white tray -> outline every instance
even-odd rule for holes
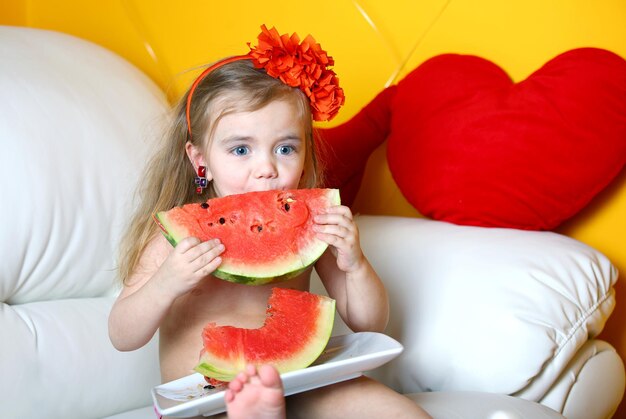
[[[281,374],[286,396],[361,376],[363,372],[373,369],[386,363],[400,354],[403,350],[403,346],[391,337],[380,333],[362,332],[330,338],[325,350],[313,364],[305,369]],[[152,388],[152,396],[156,409],[161,415],[175,417],[209,416],[225,411],[224,395],[225,386],[205,390],[206,382],[201,374],[197,373]]]

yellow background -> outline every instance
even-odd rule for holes
[[[479,55],[498,64],[517,81],[522,80],[549,59],[569,49],[587,46],[606,48],[626,58],[626,0],[536,0],[514,1],[490,0],[364,0],[273,1],[159,0],[113,0],[94,2],[79,0],[14,0],[0,3],[0,24],[27,26],[62,31],[97,43],[118,53],[147,73],[167,94],[171,101],[176,100],[202,65],[227,55],[247,53],[246,42],[255,42],[261,23],[277,27],[280,33],[297,32],[301,38],[311,33],[336,60],[335,67],[347,96],[346,105],[330,126],[346,121],[386,86],[397,81],[424,60],[438,54],[449,52]],[[622,272],[626,272],[626,176],[623,172],[620,179],[579,216],[559,230],[604,251]],[[417,212],[405,201],[393,182],[385,161],[385,149],[383,145],[371,158],[355,208],[362,213],[418,216]],[[626,310],[626,297],[621,280],[618,284],[618,304],[602,336],[617,348],[626,360],[626,328],[622,324]]]

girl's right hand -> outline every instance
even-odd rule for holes
[[[192,237],[188,237],[179,242],[162,264],[156,274],[161,290],[176,298],[189,292],[198,285],[198,283],[212,273],[218,268],[222,261],[221,255],[225,249],[224,245],[218,239],[214,239],[202,242],[198,238]]]

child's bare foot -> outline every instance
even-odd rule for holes
[[[244,371],[238,374],[234,380],[229,383],[229,387],[225,394],[225,400],[227,408],[228,417],[231,419],[248,418],[271,419],[284,419],[286,415],[284,393],[280,376],[274,367],[267,365],[261,366],[258,370],[252,365],[248,365]]]

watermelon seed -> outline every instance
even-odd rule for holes
[[[205,202],[202,202],[200,206],[204,209],[205,209],[209,208],[209,204]]]
[[[219,223],[223,225],[223,223],[224,225],[226,221],[225,218],[221,217],[219,219]]]
[[[284,206],[285,211],[289,212],[288,211],[290,210],[290,206],[289,203],[286,203]]]
[[[205,388],[203,389],[207,390],[211,390],[215,388],[215,386],[209,384],[203,387]]]

